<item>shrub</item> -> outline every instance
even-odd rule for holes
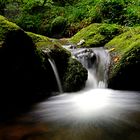
[[[52,22],[51,25],[51,34],[55,37],[59,37],[60,35],[60,38],[63,34],[64,33],[67,22],[65,18],[61,16],[56,17]]]
[[[53,2],[54,2],[62,6],[63,6],[67,4],[72,4],[76,2],[76,0],[53,0]]]
[[[128,6],[125,10],[126,10],[125,13],[126,11],[125,19],[123,24],[127,25],[128,26],[134,26],[135,24],[139,24],[140,22],[140,7],[136,5],[132,5]]]
[[[25,13],[21,15],[16,21],[17,24],[25,30],[27,31],[38,32],[42,19],[41,15],[40,14],[32,15]]]
[[[101,20],[103,20],[108,23],[117,23],[119,21],[120,23],[122,19],[123,20],[122,14],[123,16],[124,14],[124,13],[123,9],[125,8],[125,4],[124,1],[120,0],[104,0],[100,1],[96,4],[95,9],[96,9],[95,11],[95,15],[98,15],[96,16],[100,15],[100,21]],[[99,17],[95,17],[96,19],[99,18]]]
[[[4,10],[6,6],[6,4],[9,2],[6,0],[2,1],[4,0],[0,0],[0,14],[3,15],[4,14]]]

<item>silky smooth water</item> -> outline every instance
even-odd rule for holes
[[[32,113],[33,116],[38,120],[45,122],[48,126],[48,139],[51,140],[119,140],[140,140],[140,96],[139,92],[131,91],[123,91],[108,89],[106,88],[107,84],[107,77],[106,75],[108,70],[109,58],[107,58],[108,54],[103,48],[93,50],[98,58],[95,60],[93,66],[88,67],[88,79],[85,88],[81,91],[74,93],[65,93],[49,98],[49,100],[43,102],[37,105]],[[86,63],[86,59],[80,58],[82,63]],[[75,54],[77,50],[73,50]],[[82,64],[86,67],[87,65]]]
[[[85,88],[87,88],[87,86],[91,85],[90,89],[91,88],[105,88],[107,87],[108,71],[109,66],[110,62],[110,56],[108,52],[108,50],[106,50],[102,47],[97,47],[99,48],[88,48],[73,49],[69,49],[74,57],[83,64],[83,65],[88,71],[88,77],[87,84]]]
[[[61,83],[57,69],[55,62],[53,59],[48,58],[48,60],[51,66],[55,76],[58,87],[59,92],[62,93],[63,92]]]
[[[48,100],[37,105],[32,113],[36,120],[41,122],[45,122],[48,126],[47,138],[50,140],[108,140],[136,140],[140,140],[140,94],[137,92],[123,91],[107,89],[101,88],[103,89],[86,89],[80,92],[76,93],[69,94],[67,93],[53,97]]]
[[[3,140],[140,140],[140,93],[133,91],[124,91],[108,89],[107,86],[107,76],[109,61],[109,57],[107,51],[102,48],[98,48],[93,50],[96,56],[95,62],[92,60],[93,63],[89,63],[86,61],[91,59],[79,58],[83,61],[83,66],[87,66],[88,72],[88,79],[86,85],[84,89],[78,92],[68,93],[64,93],[50,98],[40,103],[36,104],[30,112],[22,115],[18,117],[4,125],[0,125],[0,139]],[[81,56],[84,57],[88,55],[82,52]],[[73,54],[79,50],[71,50]],[[75,53],[75,59],[79,59],[77,58]],[[91,54],[88,54],[90,57],[91,58]]]

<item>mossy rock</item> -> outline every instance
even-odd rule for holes
[[[62,47],[58,40],[52,39],[49,38],[44,36],[31,33],[28,32],[28,35],[31,36],[35,43],[38,51],[40,51],[44,50],[48,51],[48,54],[42,55],[42,57],[44,65],[47,69],[51,68],[49,63],[48,60],[49,57],[53,59],[54,60],[57,67],[60,78],[63,88],[64,91],[69,92],[77,91],[84,87],[87,77],[87,71],[82,65],[82,64],[75,59],[71,58],[71,53]],[[58,90],[56,85],[56,81],[52,70],[51,69],[49,70],[53,73],[48,75],[53,75],[53,78],[50,78],[49,83],[51,88],[52,85],[53,90]]]
[[[1,114],[5,116],[9,116],[15,112],[21,111],[25,111],[29,106],[35,102],[45,98],[51,96],[53,90],[57,91],[57,86],[55,77],[52,69],[48,61],[48,55],[42,53],[42,49],[46,49],[46,48],[50,50],[49,54],[55,61],[59,71],[61,79],[62,80],[66,72],[67,67],[69,59],[71,56],[70,52],[62,48],[60,44],[56,40],[52,39],[42,36],[31,33],[27,33],[19,27],[13,23],[9,22],[5,17],[0,16],[0,110]],[[84,78],[81,84],[85,83]],[[79,66],[80,69],[83,66]]]
[[[58,70],[61,76],[61,72],[62,73],[65,71],[62,69],[66,64],[67,66],[67,62],[69,58],[71,55],[71,53],[62,47],[58,40],[56,39],[51,39],[47,37],[40,35],[28,32],[28,34],[32,39],[35,44],[38,51],[41,52],[44,50],[48,51],[48,55],[47,57],[47,53],[45,57],[48,59],[48,57],[49,57],[55,61],[57,66],[58,66]]]
[[[0,15],[0,28],[1,26],[0,31],[0,42],[4,41],[6,36],[7,36],[8,33],[12,31],[16,31],[21,30],[20,27],[13,23],[8,21],[6,18]]]
[[[26,104],[30,103],[38,97],[40,96],[35,96],[38,94],[36,93],[40,91],[40,85],[39,87],[40,81],[40,74],[42,70],[41,63],[40,59],[36,51],[35,45],[32,40],[20,27],[15,24],[10,22],[5,18],[1,16],[0,17],[0,68],[0,78],[1,76],[0,85],[0,103],[6,103],[10,105],[17,103],[19,104],[23,104],[26,99]]]
[[[26,32],[32,39],[34,43],[43,42],[47,42],[48,43],[52,41],[49,39],[49,38],[42,35],[37,34],[30,32]]]
[[[111,63],[109,75],[109,88],[119,89],[130,90],[140,90],[140,87],[138,81],[140,77],[139,70],[140,72],[140,27],[136,27],[134,28],[130,28],[129,31],[126,32],[116,37],[104,46],[110,50],[111,58]]]
[[[87,71],[82,65],[82,64],[75,59],[70,58],[68,62],[68,65],[66,70],[65,73],[63,80],[64,91],[70,92],[77,91],[81,89],[85,86],[85,83],[87,79]]]
[[[68,40],[72,43],[76,44],[81,41],[79,40],[83,40],[86,41],[82,44],[78,46],[80,47],[96,47],[101,46],[99,47],[103,46],[117,35],[118,35],[127,30],[127,27],[119,26],[121,25],[111,24],[104,24],[106,23],[102,24],[95,23],[88,26],[89,27],[84,28],[81,30],[71,38]]]

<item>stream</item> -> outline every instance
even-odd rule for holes
[[[72,93],[64,93],[52,97],[35,105],[30,111],[16,117],[0,125],[0,140],[140,140],[140,93],[133,91],[124,91],[109,89],[107,87],[107,77],[109,63],[110,59],[107,51],[102,48],[86,49],[72,49],[70,50],[74,58],[79,60],[88,71],[88,79],[85,88],[78,92]],[[62,90],[59,83],[58,82],[59,89]],[[55,67],[52,68],[55,69]],[[59,80],[56,81],[59,82]]]

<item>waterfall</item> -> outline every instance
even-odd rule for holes
[[[99,48],[88,48],[73,49],[69,49],[75,58],[82,63],[84,67],[88,70],[88,79],[86,85],[86,87],[97,88],[105,88],[107,87],[108,71],[108,70],[110,59],[108,51],[106,50],[102,47],[97,47]]]
[[[54,73],[58,87],[60,93],[64,93],[63,92],[60,79],[59,76],[55,62],[53,59],[48,58],[48,60],[54,72]]]
[[[108,52],[101,47],[100,48],[88,49],[74,49],[76,48],[70,50],[74,57],[74,58],[79,60],[88,71],[88,79],[85,88],[82,90],[77,92],[60,94],[56,96],[51,97],[45,101],[36,105],[35,110],[30,113],[36,117],[34,118],[40,121],[47,123],[47,132],[46,139],[53,140],[105,140],[124,140],[122,139],[129,140],[140,140],[140,124],[139,126],[140,118],[140,93],[133,91],[123,91],[110,89],[106,88],[107,86],[107,81],[108,75],[107,77],[109,62],[109,56]]]

